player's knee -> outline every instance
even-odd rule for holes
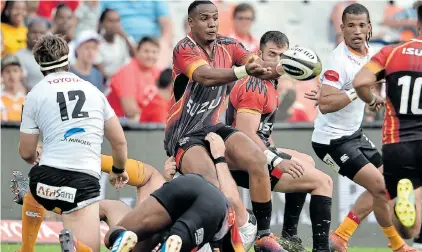
[[[248,168],[248,173],[252,175],[253,176],[269,176],[268,173],[267,162],[265,154],[259,149],[258,149],[254,151],[248,156],[248,162],[247,160]]]
[[[320,177],[321,177],[319,182],[321,187],[323,187],[329,191],[332,191],[333,189],[333,181],[331,177],[326,174],[322,172],[320,173],[322,173]]]
[[[312,167],[316,167],[316,165],[315,161],[310,155],[302,153],[302,157],[303,161],[308,163],[312,165]]]
[[[382,176],[378,176],[371,181],[371,187],[366,189],[371,193],[373,197],[382,200],[387,200],[387,192],[384,180]]]

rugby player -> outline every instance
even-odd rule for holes
[[[250,174],[249,181],[253,212],[257,219],[258,233],[257,251],[281,251],[282,248],[271,234],[270,227],[272,206],[270,182],[265,155],[253,141],[232,127],[219,123],[219,114],[224,107],[224,100],[226,92],[227,84],[250,75],[262,78],[273,79],[277,78],[282,69],[276,69],[276,63],[266,64],[255,55],[247,51],[238,40],[218,35],[218,12],[216,6],[210,1],[193,1],[188,8],[188,21],[192,31],[177,44],[173,52],[173,98],[167,121],[165,133],[165,148],[168,156],[175,156],[178,170],[182,173],[196,173],[202,175],[219,188],[218,181],[212,160],[209,154],[209,147],[204,139],[206,134],[210,132],[215,132],[225,140],[226,148],[226,157],[230,168],[244,170]],[[246,224],[248,216],[235,186],[227,196],[233,204],[237,213],[239,226]]]
[[[367,43],[371,35],[372,28],[368,10],[363,5],[355,3],[345,8],[343,12],[341,28],[344,36],[344,42],[340,43],[332,53],[321,76],[321,85],[318,103],[318,112],[312,137],[312,146],[318,157],[341,175],[345,176],[367,189],[359,198],[351,211],[334,233],[330,235],[330,240],[333,246],[339,251],[347,251],[347,243],[351,235],[356,229],[361,221],[373,210],[383,232],[390,242],[393,251],[410,251],[411,249],[398,234],[392,223],[391,214],[386,195],[386,189],[382,172],[382,159],[374,144],[363,134],[361,126],[364,113],[365,103],[358,98],[352,84],[354,76],[370,58],[370,54]],[[378,109],[383,103],[372,104],[372,109]]]
[[[14,178],[12,181],[12,191],[15,196],[14,202],[23,205],[22,212],[22,245],[20,251],[31,252],[35,251],[36,238],[45,214],[45,208],[38,203],[27,190],[28,186],[27,181],[20,172],[16,171],[13,174]],[[150,193],[161,187],[165,181],[162,175],[155,168],[148,164],[132,159],[128,159],[125,168],[129,177],[127,184],[133,186],[137,187],[137,197],[138,203],[142,201],[148,197]],[[101,171],[112,175],[113,158],[111,156],[101,155]],[[61,214],[61,209],[53,209],[54,213]],[[100,212],[102,212],[103,206],[102,201],[100,201]]]
[[[284,149],[276,149],[271,136],[273,126],[279,102],[277,90],[277,80],[264,80],[250,76],[236,82],[231,92],[226,118],[226,123],[235,127],[253,140],[263,151],[272,153],[277,157],[272,166],[268,166],[271,176],[271,189],[276,192],[282,192],[292,193],[286,198],[286,209],[288,213],[287,217],[294,217],[290,220],[286,220],[291,227],[285,228],[282,234],[286,239],[300,242],[297,236],[297,227],[300,213],[308,191],[312,194],[310,209],[313,233],[313,251],[329,251],[328,237],[331,218],[332,181],[330,177],[314,167],[313,159],[306,155],[292,150]],[[261,37],[258,55],[264,62],[279,62],[281,54],[289,47],[288,37],[279,31],[268,31]],[[245,188],[249,188],[248,175],[245,171],[232,171],[232,175],[238,185]],[[293,193],[291,192],[304,192],[304,198],[302,193]],[[291,230],[293,225],[296,230]],[[288,251],[295,251],[294,248]],[[292,214],[292,210],[297,212]]]
[[[377,81],[386,78],[386,100],[385,105],[386,109],[383,126],[382,137],[383,146],[382,146],[384,169],[384,177],[387,190],[391,199],[397,199],[390,201],[390,207],[394,208],[393,221],[401,236],[406,239],[414,238],[419,234],[421,223],[421,216],[422,178],[421,174],[422,152],[422,104],[421,100],[422,74],[421,64],[419,60],[422,54],[422,1],[417,1],[414,5],[418,17],[417,28],[420,37],[398,45],[384,47],[358,72],[353,82],[354,87],[358,96],[371,107],[383,104],[384,100],[372,93],[370,89]]]
[[[117,237],[120,237],[122,232],[130,230],[136,233],[140,242],[134,250],[139,251],[150,251],[152,247],[144,246],[143,241],[154,235],[164,237],[163,251],[177,252],[181,251],[186,252],[195,251],[207,243],[213,242],[214,248],[218,248],[222,251],[245,251],[242,244],[235,220],[235,214],[223,193],[232,188],[232,179],[225,160],[225,147],[223,139],[216,134],[211,132],[204,139],[210,143],[210,150],[220,184],[220,190],[201,176],[197,174],[182,175],[164,185],[123,217],[116,226],[108,231],[104,240],[106,246],[116,243]],[[143,250],[138,250],[141,246]]]
[[[19,154],[27,163],[32,164],[37,160],[39,154],[37,147],[40,132],[43,132],[43,154],[40,158],[39,163],[29,172],[29,186],[31,194],[36,201],[48,210],[59,209],[62,213],[64,228],[72,231],[78,241],[77,245],[79,251],[100,251],[100,222],[98,217],[100,188],[99,181],[101,171],[100,164],[101,145],[105,136],[111,144],[113,154],[112,185],[119,187],[126,183],[128,178],[124,169],[127,158],[127,146],[125,136],[119,121],[104,95],[91,84],[70,73],[68,59],[69,49],[65,40],[58,36],[48,34],[39,39],[34,46],[33,53],[36,61],[40,66],[41,71],[45,77],[27,94],[23,107],[20,131]],[[130,242],[126,248],[118,248],[120,252],[128,251],[136,242],[136,234],[129,232],[121,234],[123,244]],[[60,241],[67,240],[69,233],[61,233]],[[66,250],[74,249],[66,247],[64,242],[61,249]]]

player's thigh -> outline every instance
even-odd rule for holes
[[[275,192],[281,192],[285,193],[296,192],[305,192],[309,193],[316,189],[321,187],[332,188],[332,179],[326,174],[320,170],[315,168],[309,163],[303,163],[303,165],[305,172],[303,176],[299,178],[294,178],[285,172],[278,180],[273,190]]]
[[[298,159],[303,162],[307,162],[307,163],[311,164],[311,166],[315,167],[315,161],[310,155],[296,151],[297,150],[282,148],[277,148],[278,153],[279,152],[283,152],[289,155]]]
[[[346,141],[336,142],[332,141],[329,145],[321,144],[313,142],[312,146],[317,156],[328,166],[341,175],[353,180],[356,174],[366,165],[370,163],[370,162],[365,156],[360,149],[361,145],[360,138],[354,138]]]
[[[204,137],[186,137],[184,142],[179,144],[178,148],[176,152],[176,164],[177,168],[181,173],[186,174],[192,173],[199,174],[203,176],[209,181],[215,185],[219,185],[215,169],[215,166],[211,158],[209,153],[209,149]]]
[[[185,224],[188,228],[191,237],[195,237],[195,245],[201,246],[216,239],[218,240],[224,237],[226,233],[228,223],[226,223],[228,216],[228,204],[226,199],[222,193],[217,190],[210,189],[209,185],[203,185],[202,187],[198,188],[201,192],[186,212],[185,212],[176,220]]]
[[[98,213],[99,213],[99,204],[100,203],[96,202],[78,210],[65,213],[62,214],[63,222],[64,227],[69,229],[77,240],[85,245],[89,246],[94,252],[99,252],[100,250],[101,239],[100,234],[100,221]]]
[[[132,210],[129,206],[121,201],[115,200],[100,200],[99,205],[100,219],[106,222],[107,223],[109,227],[115,227],[120,220],[127,214]]]
[[[382,168],[383,163],[382,156],[376,147],[370,139],[364,134],[362,134],[361,141],[361,145],[360,149],[364,156],[377,168]],[[382,174],[382,169],[381,172]]]
[[[239,131],[236,131],[227,138],[225,142],[226,148],[226,159],[229,167],[235,169],[242,170],[250,172],[253,170],[257,170],[262,171],[267,169],[266,164],[266,159],[265,155],[261,149],[248,137],[243,133]]]

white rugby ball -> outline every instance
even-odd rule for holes
[[[322,69],[322,65],[320,60],[317,54],[313,51],[307,48],[301,47],[293,47],[286,51],[281,55],[281,59],[279,63],[283,68],[285,73],[289,75],[293,78],[298,80],[303,81],[309,80],[314,78],[320,74]]]

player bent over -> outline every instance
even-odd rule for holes
[[[157,234],[166,235],[162,247],[164,251],[176,252],[180,251],[187,252],[200,248],[205,244],[211,242],[219,242],[221,251],[245,251],[242,245],[235,220],[235,214],[223,193],[231,188],[232,179],[224,158],[225,148],[223,140],[217,134],[209,133],[205,138],[210,144],[210,148],[216,171],[220,180],[220,190],[201,176],[196,174],[183,175],[165,184],[137,206],[120,221],[115,228],[109,230],[105,238],[106,246],[115,243],[120,234],[128,230],[135,232],[140,243],[135,249],[151,236]]]
[[[412,52],[422,51],[422,1],[417,1],[414,6],[418,16],[417,28],[420,36],[400,45],[383,47],[362,69],[355,78],[353,84],[359,97],[373,108],[384,103],[383,99],[372,94],[370,88],[378,81],[385,78],[386,82],[386,111],[384,119],[382,136],[383,144],[384,177],[387,190],[391,199],[396,199],[389,202],[394,211],[393,222],[403,238],[408,239],[416,237],[420,231],[421,221],[422,172],[422,104],[420,99],[422,82],[422,73],[419,61],[420,55]]]
[[[367,45],[372,29],[368,10],[363,5],[355,3],[345,8],[342,17],[343,22],[341,26],[345,41],[339,44],[332,54],[321,76],[321,84],[318,112],[312,137],[312,145],[315,152],[320,159],[333,168],[340,174],[347,177],[367,190],[360,196],[353,209],[337,229],[329,238],[333,245],[338,251],[347,251],[347,243],[351,235],[355,231],[359,224],[373,209],[378,222],[384,234],[391,244],[393,251],[413,251],[398,234],[392,223],[391,214],[386,194],[386,188],[382,174],[382,162],[381,155],[371,141],[363,134],[361,126],[364,113],[365,103],[358,98],[352,84],[355,75],[370,58],[370,54]]]
[[[69,51],[66,41],[62,38],[54,35],[48,34],[39,39],[35,45],[33,51],[34,57],[45,77],[30,91],[26,97],[23,107],[20,131],[19,154],[27,163],[32,164],[37,161],[38,154],[37,147],[40,132],[43,132],[43,153],[38,164],[29,172],[29,186],[31,194],[27,194],[29,199],[33,195],[32,201],[36,201],[48,210],[58,209],[62,212],[64,229],[69,229],[78,241],[77,246],[78,251],[100,251],[100,222],[98,217],[100,188],[99,181],[100,176],[101,148],[104,135],[110,141],[113,152],[114,165],[112,171],[114,180],[110,182],[118,187],[127,182],[127,173],[119,167],[125,167],[127,156],[127,145],[123,130],[114,112],[103,94],[91,84],[81,79],[69,71],[68,55]],[[115,251],[128,251],[136,242],[136,235],[127,231],[121,244],[126,244],[126,249],[119,248]],[[60,238],[63,251],[70,251],[74,249],[68,246],[69,234],[66,230]]]

